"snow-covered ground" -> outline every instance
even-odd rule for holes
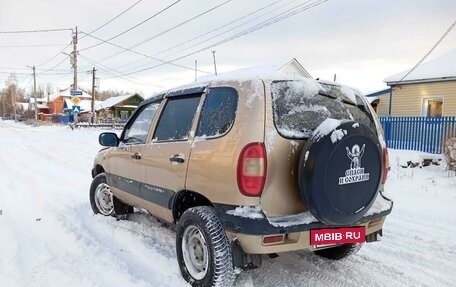
[[[74,131],[64,126],[32,127],[0,120],[0,286],[110,286],[188,286],[181,277],[175,257],[175,237],[173,229],[164,227],[151,216],[143,213],[137,213],[125,221],[93,215],[88,200],[88,191],[91,180],[90,172],[94,156],[100,148],[97,139],[100,130],[83,129]],[[443,166],[408,169],[401,168],[398,163],[416,158],[419,153],[390,150],[390,158],[392,168],[387,185],[388,193],[395,199],[395,206],[384,227],[383,242],[367,244],[355,255],[343,261],[332,262],[304,252],[282,254],[279,258],[265,260],[262,268],[240,274],[235,286],[456,286],[456,177],[445,171]]]

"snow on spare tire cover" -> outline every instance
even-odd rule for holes
[[[345,121],[330,133],[321,137],[314,136],[309,139],[301,154],[299,165],[299,186],[301,194],[311,213],[322,222],[332,225],[346,225],[354,223],[363,217],[373,203],[380,185],[382,160],[381,151],[381,146],[374,131],[366,125],[352,121]]]

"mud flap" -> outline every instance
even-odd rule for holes
[[[234,268],[239,268],[243,270],[250,270],[255,269],[261,267],[262,262],[262,258],[261,255],[246,254],[240,245],[237,239],[236,239],[231,242],[232,257],[233,259],[233,264]]]
[[[380,229],[380,230],[370,234],[366,235],[366,243],[376,242],[377,241],[381,241],[382,237],[382,229]]]
[[[115,216],[117,219],[118,220],[123,220],[127,219],[129,213],[131,213],[130,207],[127,205],[123,203],[114,196],[113,195],[114,212]]]

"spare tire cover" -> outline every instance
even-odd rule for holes
[[[309,139],[301,154],[299,165],[299,186],[301,194],[311,213],[318,219],[326,224],[338,226],[352,224],[361,219],[371,206],[377,194],[380,184],[382,169],[382,150],[376,133],[369,127],[363,124],[352,121],[347,121],[342,123],[333,131],[321,137],[313,137]]]

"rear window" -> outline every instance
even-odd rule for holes
[[[312,80],[297,80],[295,81],[274,81],[271,86],[274,114],[274,121],[279,134],[287,138],[303,139],[311,136],[313,131],[327,118],[353,120],[367,125],[375,130],[375,125],[370,114],[359,93],[347,87],[321,83],[318,83]]]
[[[236,89],[225,87],[220,87],[218,88],[211,88],[206,97],[202,110],[196,136],[201,137],[216,137],[222,135],[228,131],[234,123],[236,112],[238,99],[238,95]]]

